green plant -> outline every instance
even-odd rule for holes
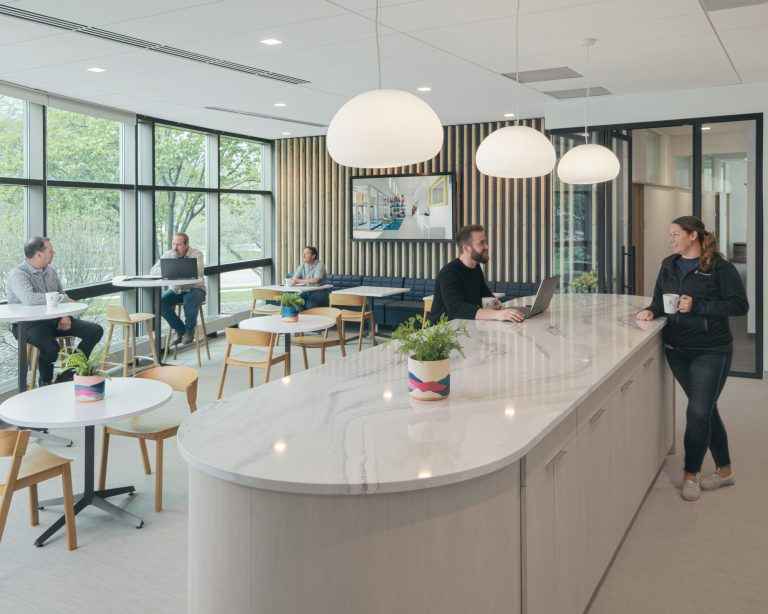
[[[570,282],[569,287],[574,290],[592,292],[598,287],[598,276],[596,270],[591,270],[575,277]]]
[[[60,352],[63,358],[63,369],[72,369],[77,376],[99,376],[109,379],[110,375],[101,369],[104,362],[104,351],[103,348],[101,350],[92,352],[88,358],[81,349],[77,349],[73,352],[63,348]]]
[[[466,324],[462,323],[452,325],[444,314],[436,324],[432,324],[421,316],[417,315],[400,324],[392,334],[392,339],[401,342],[396,351],[401,354],[411,357],[415,360],[424,362],[429,361],[437,361],[447,359],[454,350],[464,356],[462,346],[459,341],[460,336],[470,336]],[[420,328],[415,325],[419,322]]]
[[[305,303],[304,299],[297,293],[288,292],[277,295],[276,298],[284,307],[293,307],[297,308],[303,306]]]

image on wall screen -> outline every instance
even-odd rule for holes
[[[352,177],[352,225],[353,239],[384,240],[452,240],[454,236],[454,174],[445,174],[380,176],[370,177]]]

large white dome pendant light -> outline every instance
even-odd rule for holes
[[[620,164],[616,155],[609,149],[601,145],[589,143],[588,122],[587,118],[590,86],[590,75],[591,71],[589,49],[597,41],[592,38],[585,38],[580,43],[586,48],[587,58],[587,87],[585,103],[584,119],[586,144],[578,146],[568,151],[559,162],[557,172],[561,182],[571,184],[591,184],[612,180],[620,173]]]
[[[381,60],[379,36],[379,0],[377,0],[375,21],[378,67],[378,89],[367,91],[352,98],[337,111],[328,128],[326,142],[329,153],[333,160],[344,166],[366,168],[386,168],[410,165],[433,158],[441,149],[443,142],[443,127],[438,117],[428,104],[416,96],[401,90],[381,89]]]
[[[515,47],[516,79],[515,91],[516,121],[515,125],[496,130],[483,140],[475,154],[475,161],[479,171],[485,175],[504,178],[530,178],[542,176],[551,172],[556,162],[556,153],[550,140],[541,132],[532,128],[519,125],[518,91],[519,83],[519,16],[520,0],[516,5]]]

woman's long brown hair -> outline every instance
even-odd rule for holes
[[[695,230],[697,234],[697,239],[701,246],[701,254],[699,260],[699,268],[704,271],[711,269],[714,265],[716,260],[719,255],[719,248],[716,236],[711,232],[707,231],[703,222],[698,218],[694,216],[682,216],[672,221],[673,224],[677,224],[689,235]]]

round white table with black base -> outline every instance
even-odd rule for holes
[[[0,322],[6,322],[17,325],[16,335],[18,348],[18,366],[17,389],[19,393],[27,391],[27,322],[38,321],[77,315],[87,310],[88,306],[83,303],[68,302],[59,304],[55,309],[48,309],[46,305],[32,305],[12,304],[0,305]],[[34,435],[37,439],[73,446],[72,440],[42,432],[35,431]]]
[[[0,404],[0,418],[16,426],[36,428],[61,428],[81,426],[85,428],[84,491],[75,495],[74,511],[76,515],[88,506],[94,506],[138,528],[143,527],[143,520],[105,499],[122,494],[132,494],[136,491],[134,485],[100,490],[94,489],[95,447],[94,441],[96,425],[112,422],[156,409],[169,401],[174,390],[164,382],[140,378],[121,378],[107,380],[105,398],[97,402],[84,403],[75,401],[73,381],[34,389],[14,396]],[[41,547],[55,533],[65,525],[63,515],[35,540],[34,545]],[[62,497],[39,502],[40,508],[63,504]]]
[[[152,276],[116,276],[111,282],[113,286],[124,288],[146,288],[153,289],[153,311],[155,316],[154,323],[154,329],[156,352],[158,357],[162,355],[162,339],[161,328],[162,324],[161,313],[161,290],[163,286],[177,286],[186,285],[202,281],[201,277],[193,280],[188,279],[180,280],[176,280],[156,278]]]

